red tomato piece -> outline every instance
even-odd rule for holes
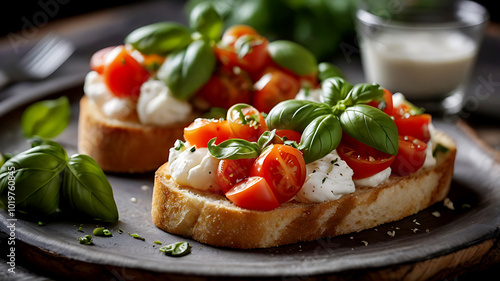
[[[300,83],[295,77],[277,68],[271,67],[267,67],[258,81],[254,85],[256,91],[254,94],[253,104],[259,111],[268,113],[275,105],[282,101],[295,98],[300,89]]]
[[[429,125],[431,122],[431,118],[432,118],[430,114],[419,114],[415,115],[411,115],[407,117],[405,115],[401,118],[395,118],[394,121],[398,129],[398,134],[402,136],[411,136],[420,140],[426,143],[430,140],[430,136]]]
[[[250,105],[246,104],[236,104],[229,109],[227,113],[227,119],[235,137],[240,138],[251,141],[257,141],[259,137],[267,128],[264,117],[261,114],[256,108]]]
[[[211,119],[197,118],[194,122],[184,129],[184,139],[191,144],[199,148],[203,147],[207,147],[208,141],[215,137],[217,138],[215,144],[220,144],[220,143],[233,137],[231,129],[228,122],[225,120]]]
[[[379,151],[343,133],[342,139],[337,149],[337,151],[341,159],[345,161],[354,172],[353,179],[360,179],[372,176],[390,167],[396,156]]]
[[[275,144],[263,152],[255,161],[252,167],[250,175],[264,178],[267,182],[275,195],[278,202],[283,203],[294,197],[300,190],[306,178],[306,166],[301,152],[291,146],[279,144]]]
[[[398,153],[394,161],[391,166],[392,172],[395,174],[402,176],[408,175],[417,171],[424,164],[426,157],[426,151],[427,147],[426,143],[420,140],[410,136],[399,136],[399,146]]]
[[[268,211],[277,208],[280,204],[273,193],[269,185],[265,179],[261,177],[250,177],[235,185],[233,188],[226,193],[226,197],[235,204],[240,207],[253,210]]]
[[[222,37],[220,44],[216,45],[214,49],[219,61],[224,65],[232,67],[236,66],[250,73],[254,73],[261,70],[271,61],[267,50],[268,40],[264,37],[258,34],[256,30],[249,26],[243,25],[236,25],[225,31]]]
[[[394,111],[393,104],[393,100],[392,93],[386,89],[382,89],[384,90],[383,101],[384,101],[383,106],[380,101],[376,100],[372,101],[368,103],[367,104],[380,109],[387,114],[391,116],[393,115]]]
[[[115,46],[110,46],[112,47],[107,47],[102,49],[98,51],[93,54],[90,60],[90,66],[91,70],[98,72],[99,74],[103,74],[105,63],[105,57],[109,52],[115,48],[117,47]]]
[[[250,159],[240,159],[234,160],[228,159],[224,159],[219,162],[217,173],[217,181],[222,191],[225,193],[232,189],[235,185],[249,177],[251,168],[256,158],[252,158]]]
[[[244,71],[236,72],[230,67],[220,67],[212,76],[208,82],[197,92],[197,96],[203,100],[207,101],[212,107],[219,107],[228,109],[233,105],[237,103],[250,103],[252,98],[252,92],[253,87],[252,82],[248,76]]]
[[[149,79],[149,73],[137,60],[132,57],[127,49],[123,46],[118,46],[109,52],[105,57],[105,63],[102,76],[103,74],[104,81],[112,94],[118,97],[132,97],[137,98],[140,93],[140,87],[145,81]]]
[[[295,141],[297,144],[300,143],[301,137],[301,133],[298,132],[293,130],[288,130],[285,129],[281,130],[277,130],[275,134],[282,138],[286,138],[286,140],[288,140]]]

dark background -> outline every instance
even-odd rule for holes
[[[17,32],[26,27],[26,25],[39,23],[43,25],[49,22],[72,16],[86,14],[94,11],[126,5],[137,2],[158,1],[161,0],[103,0],[99,1],[91,0],[86,1],[78,0],[19,0],[15,1],[9,1],[9,6],[5,5],[1,10],[0,36],[4,36],[11,32]],[[489,10],[491,16],[491,20],[498,22],[500,13],[496,11],[493,6],[497,1],[485,0],[475,0],[483,5]],[[162,0],[167,1],[186,2],[182,0]]]

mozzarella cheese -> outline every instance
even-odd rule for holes
[[[178,184],[189,186],[198,189],[208,191],[217,191],[219,188],[216,178],[216,174],[218,166],[220,160],[216,159],[209,153],[207,148],[196,148],[193,146],[181,149],[171,148],[169,152],[169,168],[171,176]]]
[[[322,202],[335,200],[341,197],[342,195],[352,193],[355,189],[355,185],[352,179],[353,171],[339,156],[335,149],[332,152],[321,159],[315,161],[307,165],[307,176],[304,185],[295,197],[297,201],[309,203],[314,202]]]
[[[374,187],[382,183],[390,177],[392,171],[390,167],[389,167],[384,170],[376,174],[366,178],[355,180],[354,179],[355,184],[365,186]]]
[[[182,101],[175,98],[163,81],[155,80],[148,80],[141,87],[141,91],[137,105],[137,111],[141,124],[164,126],[169,125],[187,120],[192,111],[192,106],[186,101]]]

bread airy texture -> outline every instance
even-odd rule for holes
[[[102,169],[107,172],[128,173],[139,173],[155,171],[160,166],[168,160],[169,148],[172,147],[175,141],[183,137],[183,129],[191,123],[194,118],[189,122],[185,123],[181,123],[169,126],[158,126],[144,125],[139,122],[137,114],[133,114],[124,120],[118,120],[107,118],[97,105],[84,96],[80,101],[80,110],[78,130],[78,149],[79,153],[86,154],[95,159]]]
[[[354,193],[343,196],[338,200],[321,203],[302,203],[292,200],[271,211],[257,211],[240,208],[221,195],[201,191],[190,187],[178,185],[169,175],[167,162],[156,171],[152,207],[152,220],[156,226],[170,233],[192,238],[200,242],[216,246],[246,249],[251,248],[265,248],[345,234],[371,228],[386,223],[399,220],[416,213],[444,199],[448,194],[453,174],[456,146],[452,139],[441,132],[437,132],[437,141],[448,149],[446,153],[441,152],[437,154],[437,162],[434,167],[420,170],[413,174],[402,177],[392,176],[385,182],[375,187],[357,186]]]

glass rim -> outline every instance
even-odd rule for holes
[[[490,18],[488,11],[480,4],[472,1],[458,1],[454,13],[456,15],[460,15],[459,19],[465,19],[464,21],[460,20],[441,22],[414,22],[408,21],[408,22],[392,19],[386,19],[362,8],[358,8],[356,12],[356,20],[365,24],[365,25],[380,26],[397,29],[440,29],[463,28],[473,27],[482,25],[488,22]]]

